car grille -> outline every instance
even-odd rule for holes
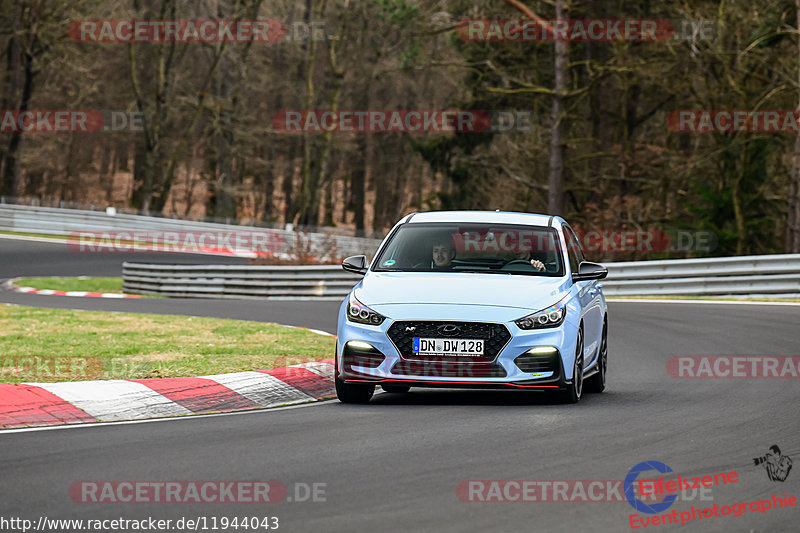
[[[461,378],[463,379],[493,377],[506,377],[505,369],[500,365],[487,362],[473,362],[462,363],[450,361],[434,360],[411,360],[397,362],[390,371],[394,374],[403,375],[433,377]]]
[[[510,339],[512,335],[503,324],[476,322],[426,321],[397,321],[388,329],[387,334],[403,358],[430,361],[467,362],[471,363],[493,361]],[[413,353],[412,348],[414,337],[421,338],[443,338],[480,339],[484,340],[484,355],[480,357],[453,357],[419,356]],[[454,326],[455,330],[446,334],[439,330],[444,326]]]
[[[517,357],[514,362],[521,371],[527,373],[550,372],[559,372],[559,363],[560,357],[557,351],[551,354],[533,354],[525,353]]]

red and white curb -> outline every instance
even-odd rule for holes
[[[114,298],[118,299],[129,298],[142,298],[142,295],[134,295],[118,293],[105,293],[81,291],[69,291],[46,289],[37,289],[30,287],[17,286],[13,283],[21,278],[14,278],[4,282],[2,286],[8,290],[29,294],[33,294],[51,296],[90,297],[101,298]]]
[[[317,401],[335,395],[333,380],[333,358],[319,362],[304,363],[276,369],[230,373],[197,377],[43,383],[0,384],[0,428],[9,428],[146,419],[185,415],[216,413],[282,406]]]

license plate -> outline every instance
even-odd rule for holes
[[[482,356],[484,352],[484,341],[479,339],[443,339],[421,338],[413,338],[413,343],[412,350],[414,354],[423,355],[465,356]]]

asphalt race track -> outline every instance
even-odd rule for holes
[[[262,302],[251,300],[203,300],[201,306],[198,299],[140,299],[123,300],[36,295],[3,291],[1,302],[40,307],[193,315],[191,316],[207,316],[280,323],[335,331],[336,325],[335,315],[338,304],[331,302],[316,302],[311,306],[334,309],[332,321],[329,313],[308,313],[309,303],[290,301],[266,305]],[[138,253],[73,253],[63,244],[13,240],[0,238],[0,280],[16,277],[59,276],[82,276],[118,277],[122,275],[122,266],[123,261],[186,264],[248,264],[248,259],[194,254]]]
[[[189,254],[149,253],[144,252],[130,253],[81,253],[70,251],[65,243],[42,242],[12,239],[0,236],[0,279],[12,277],[59,276],[74,276],[87,275],[103,277],[118,277],[122,275],[122,266],[123,261],[136,262],[199,264],[247,264],[248,260],[243,258]]]
[[[669,357],[683,355],[800,355],[800,306],[610,303],[609,386],[603,395],[586,394],[577,406],[561,405],[537,393],[416,390],[407,395],[379,394],[366,406],[344,405],[334,401],[293,408],[210,417],[0,434],[1,505],[3,517],[113,519],[278,516],[281,531],[627,531],[633,508],[626,502],[463,502],[455,491],[462,480],[623,480],[633,466],[645,460],[662,461],[680,475],[693,477],[736,470],[739,482],[716,488],[704,499],[678,500],[668,512],[769,499],[774,495],[800,496],[800,473],[797,464],[784,483],[770,481],[763,468],[752,463],[775,443],[797,463],[800,459],[800,379],[679,379],[668,376],[665,366]],[[275,480],[285,485],[294,501],[297,484],[324,484],[324,494],[312,501],[265,504],[74,503],[67,492],[71,484],[83,480],[146,481]],[[264,320],[334,330],[336,303],[163,300],[128,301],[39,296],[0,292],[0,301],[30,305],[209,315]],[[0,240],[0,278],[33,275],[119,275],[119,255],[77,256],[62,246]],[[684,531],[799,531],[797,506],[687,522]],[[675,530],[677,525],[652,526],[646,530]]]

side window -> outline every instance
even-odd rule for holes
[[[564,231],[569,258],[571,273],[577,273],[579,264],[585,259],[579,242],[573,231],[568,227],[564,227]]]

